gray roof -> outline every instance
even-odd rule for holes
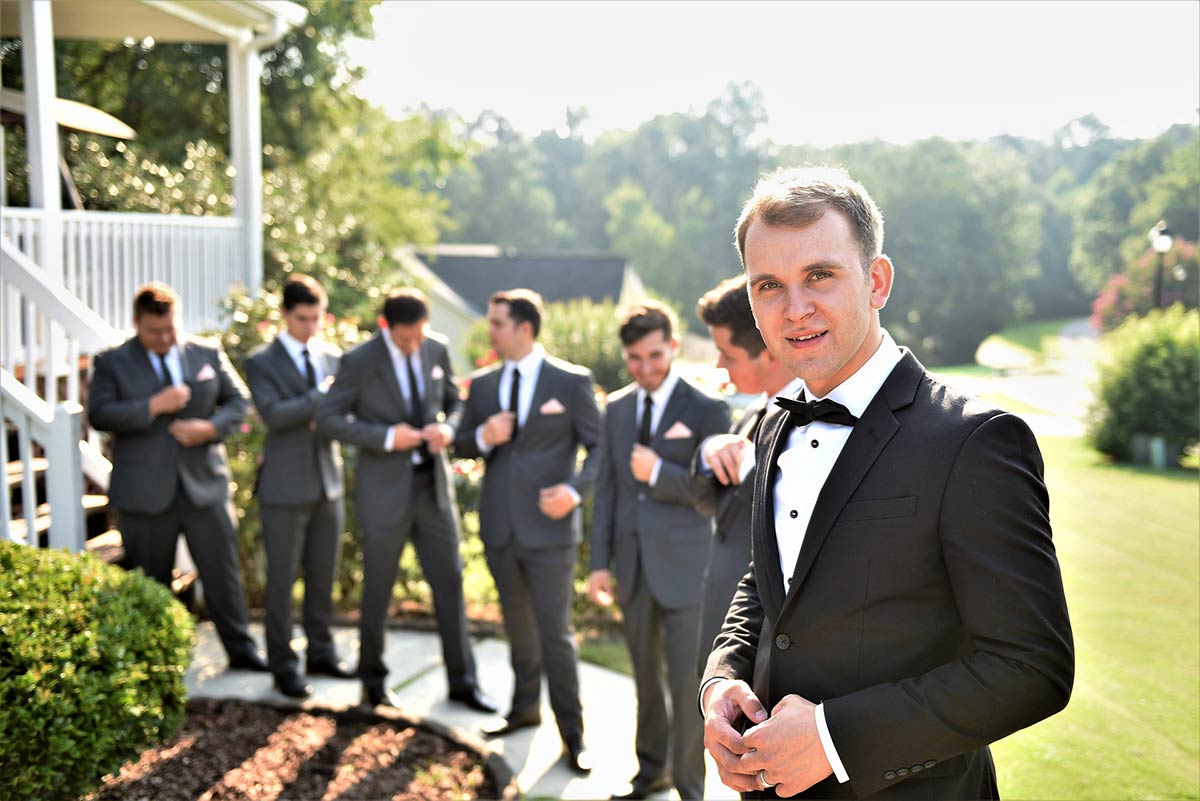
[[[497,291],[524,287],[538,292],[547,303],[587,298],[595,302],[601,302],[606,299],[616,301],[620,298],[627,266],[627,258],[613,254],[507,254],[497,249],[489,253],[444,252],[455,250],[452,245],[432,251],[416,252],[417,257],[446,284],[480,312],[486,311],[489,297]]]

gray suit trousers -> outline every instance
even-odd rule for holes
[[[519,547],[517,537],[511,537],[505,546],[486,546],[485,554],[499,593],[514,675],[514,687],[511,711],[517,717],[539,710],[542,672],[546,675],[551,703],[560,733],[564,739],[577,740],[583,732],[578,673],[578,656],[570,614],[576,549],[574,545],[534,549]]]
[[[363,542],[364,584],[360,630],[360,655],[358,672],[364,682],[383,681],[388,672],[383,658],[388,610],[403,548],[411,537],[425,577],[431,588],[450,693],[461,692],[478,686],[475,663],[469,638],[462,584],[462,562],[459,550],[459,531],[454,511],[438,509],[432,471],[415,471],[413,475],[410,495],[403,515],[397,525],[379,526],[363,522]]]
[[[298,671],[298,658],[291,646],[292,624],[292,592],[299,568],[303,569],[304,586],[303,625],[307,640],[307,660],[311,662],[334,662],[337,658],[330,630],[332,614],[332,591],[340,550],[339,536],[343,526],[344,510],[342,499],[322,499],[314,503],[289,505],[260,504],[263,537],[268,565],[268,574],[265,603],[268,664],[275,675]]]
[[[636,751],[639,765],[638,778],[649,781],[663,775],[671,775],[681,799],[702,799],[704,790],[705,770],[702,720],[694,711],[700,683],[695,669],[700,608],[698,604],[671,610],[658,604],[644,580],[639,580],[627,601],[621,605],[624,621],[624,632],[633,664],[637,700]],[[664,690],[663,661],[665,651],[667,685]],[[669,693],[670,710],[665,699]]]
[[[183,532],[203,586],[205,605],[229,658],[233,660],[257,656],[257,648],[248,631],[248,609],[238,561],[235,513],[231,501],[197,508],[180,485],[176,492],[174,502],[161,514],[141,514],[118,510],[118,523],[129,560],[134,567],[140,567],[149,576],[169,586],[174,565],[178,534]]]

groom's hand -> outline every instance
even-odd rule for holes
[[[721,780],[727,787],[742,792],[756,792],[762,789],[755,772],[742,765],[742,757],[750,749],[733,725],[743,716],[754,724],[767,720],[767,712],[745,681],[727,679],[711,683],[705,690],[703,705],[705,711],[704,744],[716,763]]]
[[[767,781],[775,786],[775,793],[781,797],[790,797],[807,789],[833,773],[818,733],[815,716],[816,705],[795,693],[782,698],[773,710],[769,720],[746,730],[742,739],[748,751],[740,757],[741,767],[757,776],[761,769]]]

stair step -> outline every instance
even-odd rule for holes
[[[21,485],[24,475],[23,461],[18,460],[8,462],[5,467],[7,487],[10,491]],[[48,459],[41,457],[35,457],[32,461],[33,471],[35,478],[44,474],[48,468]]]
[[[89,495],[85,494],[82,499],[85,518],[93,513],[106,510],[109,502],[108,495]],[[49,503],[44,503],[37,506],[34,523],[36,534],[40,535],[46,533],[49,529],[51,520]],[[28,542],[27,527],[27,522],[23,514],[9,521],[10,532],[13,539],[22,542]]]
[[[121,533],[113,528],[87,541],[85,547],[86,551],[90,554],[109,564],[117,564],[125,559],[125,551]]]

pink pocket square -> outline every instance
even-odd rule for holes
[[[555,398],[552,398],[547,401],[539,408],[539,412],[543,415],[552,415],[564,413],[566,410],[562,403]]]
[[[201,382],[211,380],[216,378],[216,373],[211,364],[205,363],[196,375],[194,380]]]
[[[682,421],[678,421],[668,429],[664,435],[664,439],[685,439],[693,436],[692,430],[685,425]]]

